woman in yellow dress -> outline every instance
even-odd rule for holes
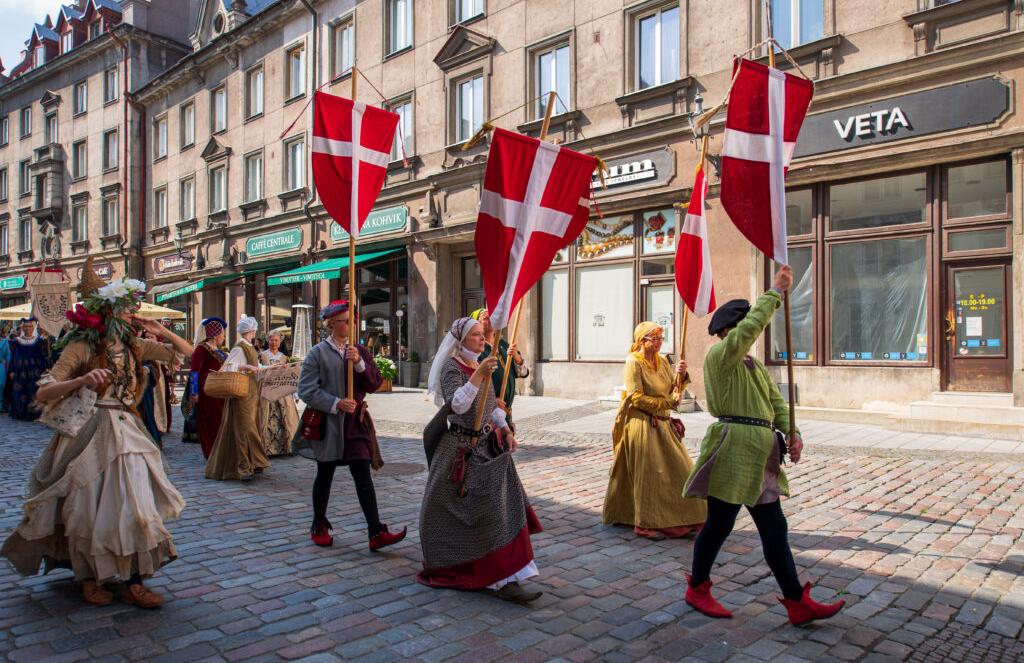
[[[680,537],[699,530],[707,515],[706,501],[698,498],[682,498],[681,490],[694,466],[670,417],[680,400],[682,391],[673,392],[677,374],[683,375],[683,388],[689,383],[685,361],[680,361],[674,369],[660,353],[665,331],[653,322],[644,321],[634,329],[633,342],[625,367],[625,388],[613,429],[613,461],[603,509],[603,523],[633,525],[636,535],[652,538]]]

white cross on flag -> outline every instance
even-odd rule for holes
[[[729,100],[722,156],[721,179],[721,203],[737,228],[756,247],[779,264],[788,264],[785,198],[785,173],[794,152],[798,135],[813,94],[813,82],[742,58],[738,64],[739,70]]]
[[[323,204],[331,218],[354,237],[357,237],[383,186],[399,116],[382,109],[318,91],[314,93],[312,160],[313,175]]]
[[[589,192],[596,159],[544,141],[501,129],[495,129],[488,157],[475,236],[475,244],[492,324],[496,330],[507,326],[510,315],[521,298],[541,277],[550,265],[556,253],[578,237],[589,219]]]
[[[716,308],[716,304],[707,232],[706,217],[704,207],[708,188],[703,165],[697,169],[691,197],[683,224],[679,233],[674,263],[677,289],[684,302],[695,315],[702,317]]]

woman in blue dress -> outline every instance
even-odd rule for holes
[[[37,382],[41,376],[50,366],[50,344],[36,332],[36,319],[31,317],[20,320],[21,334],[10,344],[11,358],[8,368],[8,377],[11,381],[11,399],[7,409],[12,418],[22,420],[37,420],[40,414],[33,406],[37,389]]]

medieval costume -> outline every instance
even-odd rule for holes
[[[152,361],[145,361],[142,367],[144,389],[139,404],[139,410],[144,426],[156,444],[162,448],[162,433],[156,419],[155,404],[155,379]]]
[[[487,389],[482,430],[475,429],[481,391],[472,381],[479,352],[463,345],[479,323],[471,318],[462,318],[454,322],[434,357],[427,386],[442,409],[438,415],[442,428],[439,436],[425,431],[424,440],[428,456],[429,472],[420,514],[420,526],[424,568],[417,576],[418,581],[432,587],[471,590],[492,589],[502,598],[523,603],[537,599],[541,593],[523,591],[518,583],[538,575],[529,535],[542,531],[518,476],[507,441],[514,440],[501,409],[495,407],[493,392]]]
[[[204,387],[210,371],[219,371],[227,354],[219,349],[217,341],[223,335],[227,322],[217,317],[203,319],[198,328],[194,339],[195,350],[191,357],[188,395],[195,405],[194,412],[197,434],[204,458],[208,459],[217,437],[223,417],[224,400],[206,395]]]
[[[127,583],[122,600],[141,607],[157,607],[164,600],[142,584],[142,580],[176,557],[175,546],[164,522],[179,516],[185,502],[166,476],[160,452],[144,428],[137,409],[142,391],[142,362],[153,360],[170,361],[176,352],[191,352],[191,345],[180,339],[168,339],[175,347],[136,337],[127,318],[145,295],[145,284],[127,279],[104,286],[87,261],[80,288],[82,301],[68,317],[77,325],[67,336],[59,361],[39,380],[40,394],[53,409],[86,388],[99,392],[95,412],[74,437],[57,432],[30,475],[23,520],[3,546],[2,552],[24,576],[57,568],[69,568],[83,585],[83,597],[90,603],[104,605],[113,601],[113,594],[101,585],[118,579]]]
[[[677,402],[673,391],[677,374],[661,354],[654,353],[652,365],[643,349],[645,339],[662,338],[663,330],[653,322],[641,322],[634,331],[634,341],[625,365],[625,387],[615,421],[612,436],[614,458],[603,508],[603,523],[633,525],[637,534],[653,538],[683,536],[698,529],[706,517],[706,505],[703,499],[688,499],[681,496],[679,489],[689,477],[693,464],[670,416]]]
[[[51,344],[41,335],[35,331],[35,317],[22,319],[22,332],[11,345],[11,357],[8,376],[11,381],[11,392],[7,410],[12,418],[22,420],[37,420],[40,414],[33,406],[39,378],[51,365]]]
[[[507,408],[506,418],[511,424],[511,409],[516,393],[516,379],[529,377],[529,369],[521,355],[517,352],[512,362],[513,371],[506,382],[505,377],[505,371],[509,361],[508,356],[510,345],[506,339],[500,338],[498,345],[499,368],[492,374],[492,385],[493,393],[497,395],[501,391],[503,383],[505,387],[503,395],[499,396],[504,402]],[[475,310],[470,314],[471,318],[484,324],[487,337],[484,350],[477,359],[481,361],[492,355],[494,333],[490,326],[488,310],[480,308]]]
[[[292,455],[292,440],[298,428],[299,423],[294,394],[289,394],[275,401],[261,399],[260,406],[259,428],[263,435],[264,449],[267,456]],[[274,352],[265,349],[260,355],[260,363],[266,366],[275,366],[287,364],[289,358],[280,351]]]
[[[8,379],[9,367],[11,356],[11,351],[10,342],[6,336],[0,337],[0,412],[6,412],[7,406],[4,396],[6,390]]]
[[[259,387],[256,376],[250,372],[246,377],[249,383],[248,395],[240,398],[225,399],[221,425],[205,469],[205,478],[217,480],[236,480],[249,481],[257,474],[262,473],[270,464],[263,450],[262,436],[257,425],[258,412],[260,404]],[[256,318],[243,315],[237,325],[236,329],[240,337],[225,360],[221,371],[238,372],[247,366],[254,370],[259,364],[258,355],[250,340],[245,337],[254,335],[257,328]]]
[[[769,323],[781,300],[780,292],[771,289],[760,297],[753,308],[744,300],[733,300],[720,307],[712,317],[708,333],[724,337],[708,351],[704,365],[708,410],[719,420],[710,426],[702,443],[701,452],[684,490],[684,496],[707,498],[708,518],[695,543],[692,574],[687,574],[686,602],[705,614],[715,617],[731,617],[731,613],[712,597],[710,575],[717,554],[733,527],[741,506],[746,506],[758,530],[766,560],[784,595],[780,601],[785,605],[794,625],[832,616],[842,608],[843,600],[827,607],[810,599],[810,582],[801,587],[788,541],[786,520],[781,508],[780,496],[789,494],[788,480],[780,466],[786,449],[782,432],[789,429],[789,410],[776,385],[762,363],[747,353]]]
[[[353,402],[347,399],[348,387],[347,365],[349,353],[347,315],[349,302],[338,299],[320,311],[320,317],[332,330],[331,334],[312,348],[303,361],[298,386],[298,395],[307,405],[302,424],[292,445],[297,453],[317,462],[317,469],[312,491],[313,515],[311,538],[317,546],[332,546],[331,525],[326,516],[335,469],[342,465],[347,465],[354,480],[357,496],[367,524],[370,550],[376,550],[405,539],[406,529],[391,534],[386,524],[380,522],[371,469],[382,466],[376,435],[364,398],[379,388],[383,380],[369,350],[363,344],[354,346],[359,358],[353,369]],[[347,406],[354,411],[345,412]]]
[[[181,441],[184,443],[199,443],[196,419],[197,405],[187,396],[181,399],[180,405],[180,409],[183,419],[183,427]]]

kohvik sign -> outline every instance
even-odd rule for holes
[[[989,124],[996,121],[1009,110],[1009,89],[1006,83],[993,76],[827,112],[808,115],[801,129],[794,156],[798,158],[823,153]]]

